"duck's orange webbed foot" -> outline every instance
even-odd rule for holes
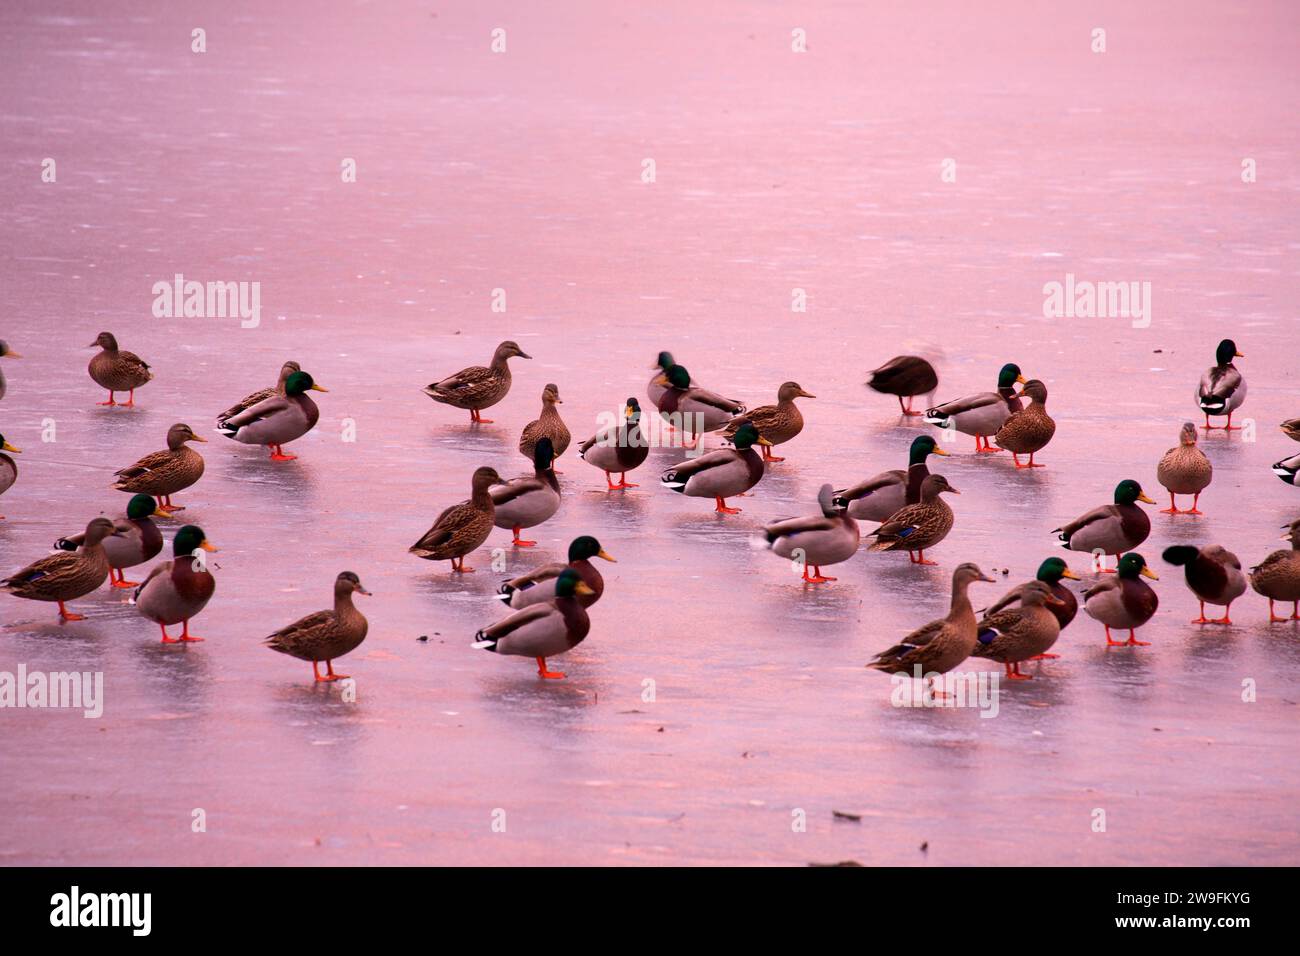
[[[728,507],[725,502],[725,499],[721,497],[716,497],[716,503],[715,512],[725,514],[736,514],[741,513],[742,509]]]
[[[538,677],[544,679],[563,679],[566,675],[562,672],[554,672],[547,669],[545,657],[537,657],[536,660],[538,664]]]

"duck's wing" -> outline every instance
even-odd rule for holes
[[[1055,529],[1055,533],[1059,533],[1063,540],[1067,541],[1080,530],[1097,522],[1117,517],[1114,505],[1104,505],[1093,509],[1077,518],[1061,528]]]
[[[118,351],[117,359],[122,369],[150,379],[153,377],[150,366],[137,355],[129,351]]]
[[[223,423],[224,428],[236,430],[247,425],[266,419],[289,410],[294,404],[291,399],[273,392],[271,396],[263,400],[227,419]]]
[[[906,472],[902,470],[890,470],[876,475],[848,488],[834,492],[834,497],[836,504],[851,502],[860,499],[888,486],[903,484],[906,480]]]
[[[489,367],[475,366],[463,369],[444,379],[429,386],[425,391],[471,400],[495,386],[495,375]]]
[[[704,405],[714,407],[722,411],[735,415],[745,412],[745,405],[737,400],[728,398],[710,390],[691,386],[687,393],[687,398]]]
[[[897,660],[931,643],[938,635],[947,623],[947,619],[937,619],[911,632],[896,644],[876,655],[875,660],[881,662]]]
[[[1203,409],[1211,410],[1224,407],[1235,391],[1242,385],[1242,375],[1233,365],[1222,367],[1215,366],[1206,370],[1201,377],[1198,390],[1198,396]]]
[[[557,578],[569,566],[558,562],[541,566],[527,573],[508,580],[502,583],[498,590],[498,594],[508,594],[514,591],[528,589],[544,581]]]
[[[239,414],[276,395],[277,391],[273,388],[264,388],[247,396],[237,403],[221,413],[217,417],[218,423],[222,423]]]
[[[763,529],[769,543],[780,537],[788,537],[803,533],[826,531],[831,530],[840,524],[839,518],[829,518],[822,515],[792,518],[768,525]]]
[[[736,463],[739,459],[739,452],[733,449],[720,449],[694,459],[688,459],[675,466],[663,475],[666,481],[669,475],[673,476],[672,480],[683,484],[693,477],[709,470],[727,465]]]
[[[133,464],[117,471],[115,475],[122,480],[127,480],[139,477],[166,467],[174,461],[173,453],[168,450],[151,453],[143,457]]]
[[[528,493],[538,491],[548,487],[545,482],[535,476],[526,476],[514,479],[504,484],[491,486],[489,492],[496,507],[501,507]]]
[[[724,438],[730,440],[744,421],[749,421],[762,436],[765,428],[770,428],[778,422],[778,407],[774,405],[764,405],[738,415],[729,422],[725,427],[722,434]]]
[[[427,532],[413,545],[411,549],[432,549],[446,543],[458,529],[471,520],[477,513],[469,500],[449,507],[441,513]]]
[[[927,415],[933,415],[950,416],[997,404],[1006,400],[997,392],[984,392],[939,405],[927,410]]]
[[[999,600],[988,607],[985,611],[986,618],[995,615],[1012,604],[1020,601],[1022,597],[1026,584],[1020,584],[1010,590],[1005,594]]]
[[[162,574],[170,574],[172,566],[172,561],[164,561],[155,565],[147,576],[136,589],[133,594],[133,600],[138,603],[141,595],[149,584],[155,578]]]
[[[77,554],[66,552],[57,552],[35,561],[6,579],[0,582],[0,587],[15,587],[40,581],[44,584],[56,582],[61,578],[74,572],[81,562]]]
[[[1084,598],[1085,602],[1090,599],[1107,592],[1115,590],[1119,588],[1122,581],[1116,574],[1115,576],[1102,580],[1094,584],[1084,592]]]
[[[869,373],[868,385],[875,390],[888,394],[915,395],[932,391],[938,384],[937,375],[932,365],[925,359],[915,356],[897,356]]]
[[[323,638],[337,621],[333,611],[322,610],[305,616],[297,621],[278,630],[264,639],[263,643],[277,650],[289,650],[302,647]]]
[[[499,641],[511,635],[525,637],[531,629],[528,625],[536,625],[554,614],[559,614],[558,610],[552,603],[547,602],[532,605],[514,613],[492,625],[483,629],[479,633],[484,640]]]

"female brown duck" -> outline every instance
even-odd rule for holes
[[[334,673],[331,660],[339,658],[356,649],[364,640],[368,631],[368,619],[353,605],[352,596],[355,592],[370,597],[370,592],[363,587],[357,575],[350,571],[344,571],[337,576],[334,586],[334,609],[315,612],[275,632],[264,640],[264,645],[276,651],[312,663],[316,682],[330,682],[345,679],[350,675]],[[318,666],[323,660],[327,666],[327,675],[321,676]]]
[[[100,587],[109,574],[109,562],[103,546],[103,540],[114,532],[114,525],[108,518],[97,517],[87,525],[81,548],[74,553],[60,552],[41,558],[0,583],[0,590],[21,598],[58,603],[60,620],[65,622],[83,620],[84,616],[69,612],[64,603],[90,593]]]
[[[171,495],[191,486],[202,476],[205,467],[203,457],[185,445],[189,441],[205,443],[207,440],[195,434],[187,424],[177,423],[169,429],[167,437],[168,449],[146,455],[134,464],[115,472],[118,479],[111,487],[120,491],[150,495],[161,499],[160,507],[163,512],[184,510],[184,506],[176,506],[171,501]]]
[[[513,357],[531,359],[514,341],[504,341],[496,349],[489,366],[466,368],[438,382],[428,385],[423,391],[433,400],[469,411],[473,423],[490,424],[493,420],[482,419],[480,412],[502,400],[509,391],[512,381],[508,360]]]
[[[489,488],[504,482],[494,468],[480,467],[472,474],[472,498],[448,508],[438,517],[431,528],[408,550],[418,557],[428,560],[451,560],[453,573],[472,573],[475,569],[464,566],[465,557],[485,542],[494,525],[495,508]]]
[[[108,406],[134,407],[133,394],[135,390],[154,378],[149,365],[132,352],[120,350],[113,333],[102,332],[89,347],[101,349],[91,360],[88,367],[89,376],[99,385],[109,391],[109,400],[97,404]],[[115,401],[115,391],[129,390],[128,400],[122,404]]]

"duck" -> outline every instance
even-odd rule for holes
[[[1019,588],[1019,605],[987,614],[977,624],[977,642],[970,656],[996,661],[1005,665],[1008,680],[1027,680],[1033,677],[1020,672],[1020,663],[1046,657],[1060,635],[1060,623],[1053,610],[1064,607],[1064,602],[1057,598],[1047,583],[1035,579]]]
[[[1207,456],[1197,447],[1198,435],[1197,427],[1191,422],[1185,422],[1180,429],[1179,445],[1169,449],[1162,457],[1157,468],[1157,480],[1170,494],[1171,506],[1167,509],[1162,509],[1161,513],[1175,515],[1179,514],[1200,515],[1204,513],[1199,510],[1199,495],[1212,482],[1213,468]],[[1185,510],[1177,509],[1176,494],[1194,495],[1192,508]]]
[[[580,446],[579,457],[584,461],[605,472],[608,491],[639,487],[634,483],[627,482],[626,475],[644,463],[649,453],[649,441],[641,431],[641,411],[639,403],[634,397],[628,397],[623,410],[623,423],[616,428],[611,425],[599,431]],[[616,485],[611,481],[614,472],[620,473],[620,483]]]
[[[154,378],[150,366],[134,353],[120,350],[115,336],[109,332],[101,332],[95,341],[87,347],[101,349],[90,361],[88,371],[93,381],[109,392],[108,400],[97,404],[104,406],[134,407],[134,391]],[[115,400],[115,391],[129,390],[129,396],[126,402],[120,403]]]
[[[1094,508],[1067,524],[1052,531],[1066,549],[1096,553],[1095,569],[1104,572],[1105,554],[1119,555],[1140,545],[1150,534],[1150,520],[1145,511],[1137,506],[1136,502],[1156,503],[1145,494],[1137,480],[1125,479],[1116,486],[1112,504]]]
[[[1078,602],[1074,593],[1059,582],[1063,579],[1081,580],[1080,576],[1072,571],[1064,560],[1057,557],[1050,557],[1041,562],[1034,581],[1047,585],[1052,594],[1060,603],[1056,604],[1049,602],[1045,605],[1057,619],[1059,627],[1063,631],[1077,615]],[[988,607],[984,613],[992,616],[1020,601],[1022,593],[1031,582],[1027,582],[1012,589],[996,602]],[[1056,658],[1060,655],[1043,653],[1039,657]]]
[[[860,540],[860,531],[856,521],[835,505],[833,486],[824,483],[818,493],[819,514],[780,521],[767,525],[757,540],[757,546],[771,551],[784,558],[797,561],[805,583],[818,584],[836,581],[834,577],[822,576],[821,566],[836,564],[848,560],[856,553]]]
[[[876,392],[897,396],[903,416],[919,416],[924,413],[913,410],[911,399],[916,396],[932,394],[938,388],[938,375],[932,364],[924,358],[910,355],[899,355],[868,373],[869,377],[865,384]]]
[[[1293,418],[1280,423],[1280,427],[1287,436],[1293,440],[1300,441],[1300,418]],[[0,397],[3,397],[2,389],[0,389]]]
[[[757,407],[746,413],[743,418],[735,419],[723,429],[723,437],[729,442],[742,421],[748,421],[772,444],[762,446],[762,455],[765,462],[784,462],[784,457],[776,457],[771,454],[771,447],[789,442],[802,431],[804,424],[803,418],[794,400],[800,397],[812,399],[817,397],[807,392],[796,382],[787,381],[778,389],[778,404]]]
[[[203,474],[205,466],[203,457],[185,445],[189,442],[207,443],[206,439],[195,434],[187,424],[177,423],[169,428],[167,435],[168,449],[146,455],[133,464],[116,472],[117,481],[110,487],[116,490],[133,493],[147,494],[161,499],[161,509],[165,512],[184,510],[184,506],[175,506],[170,499],[172,495],[195,484]]]
[[[992,453],[1000,451],[989,443],[989,437],[996,434],[1010,415],[1021,410],[1023,406],[1014,388],[1015,384],[1027,384],[1018,365],[1009,363],[1002,366],[997,381],[997,390],[973,395],[927,409],[924,421],[943,429],[952,429],[976,437],[976,453]]]
[[[8,491],[16,482],[18,475],[18,470],[15,460],[5,453],[21,454],[21,450],[11,444],[0,434],[0,496]],[[0,520],[4,519],[4,515],[0,515]]]
[[[1205,414],[1205,430],[1209,431],[1219,427],[1210,425],[1210,416],[1227,416],[1227,424],[1221,428],[1226,431],[1239,430],[1241,426],[1233,426],[1231,420],[1233,412],[1242,405],[1246,397],[1247,387],[1245,379],[1232,362],[1233,358],[1244,357],[1231,339],[1223,339],[1216,348],[1216,363],[1203,373],[1196,387],[1195,398],[1201,411]]]
[[[471,496],[468,500],[452,506],[443,511],[428,531],[408,551],[425,560],[450,560],[453,573],[472,573],[475,569],[464,566],[465,557],[486,541],[494,524],[495,507],[489,489],[504,482],[492,467],[479,467],[473,474],[471,481]]]
[[[910,563],[921,565],[934,565],[938,563],[925,559],[924,550],[931,548],[945,538],[953,526],[955,517],[952,510],[940,496],[945,493],[961,494],[943,475],[932,474],[925,479],[921,487],[921,500],[917,503],[904,506],[868,536],[877,538],[867,549],[872,552],[891,551],[907,551]]]
[[[1269,600],[1269,624],[1300,619],[1300,519],[1295,519],[1281,537],[1291,542],[1291,548],[1279,549],[1268,555],[1260,564],[1250,568],[1249,581],[1252,589]],[[1293,614],[1290,618],[1277,616],[1274,611],[1274,601],[1293,602]]]
[[[909,451],[908,468],[885,471],[848,488],[836,491],[834,501],[838,507],[847,509],[847,514],[854,519],[884,522],[905,505],[919,503],[921,485],[930,474],[926,461],[929,455],[948,456],[948,452],[940,448],[930,435],[921,435],[913,439]]]
[[[692,380],[688,370],[679,365],[674,365],[661,376],[665,390],[656,404],[660,414],[670,427],[681,431],[693,441],[703,433],[715,431],[731,424],[736,417],[744,414],[746,407],[743,403],[691,384]]]
[[[1041,380],[1033,379],[1025,383],[1019,397],[1028,397],[1031,401],[1028,406],[1011,414],[996,433],[994,442],[998,447],[1012,452],[1016,469],[1044,467],[1041,463],[1034,463],[1034,455],[1050,442],[1056,429],[1056,424],[1046,410],[1047,392],[1045,384]],[[1023,465],[1018,461],[1021,454],[1028,454],[1028,462]]]
[[[589,607],[598,601],[603,594],[604,578],[590,560],[596,558],[616,563],[616,559],[606,552],[594,536],[584,535],[573,539],[568,550],[568,564],[552,563],[506,581],[500,585],[495,597],[513,609],[520,610],[531,605],[554,599],[556,581],[566,569],[573,569],[592,592],[588,595],[579,596],[578,601],[584,607]]]
[[[1162,554],[1164,561],[1177,566],[1183,566],[1187,585],[1200,602],[1200,615],[1190,623],[1231,625],[1230,614],[1231,603],[1245,593],[1249,583],[1237,555],[1216,544],[1198,548],[1187,545],[1167,547]],[[1208,619],[1205,615],[1206,603],[1225,607],[1224,616],[1218,619]]]
[[[537,661],[539,679],[564,679],[565,673],[549,671],[546,658],[562,654],[574,648],[586,638],[590,629],[590,620],[581,600],[591,597],[591,588],[583,582],[576,570],[570,568],[562,571],[555,581],[555,596],[552,600],[533,604],[476,633],[472,647],[500,654],[531,657]]]
[[[534,473],[497,484],[489,490],[494,508],[493,521],[496,527],[512,530],[514,547],[533,547],[537,542],[520,539],[520,530],[542,524],[558,511],[561,500],[559,486],[553,467],[553,447],[549,438],[541,437],[534,446]]]
[[[512,381],[508,360],[514,358],[532,359],[515,342],[507,340],[498,345],[488,367],[477,366],[466,368],[440,381],[426,386],[422,391],[435,401],[458,408],[469,410],[471,423],[492,424],[493,420],[481,418],[481,411],[500,402],[509,392]]]
[[[141,615],[159,625],[162,633],[161,644],[202,642],[204,638],[189,634],[188,622],[205,608],[215,591],[215,580],[201,554],[218,550],[207,539],[202,529],[194,525],[185,525],[178,530],[173,540],[173,559],[156,564],[135,592],[133,601]],[[173,638],[168,635],[167,626],[182,623],[182,635]]]
[[[647,386],[647,397],[651,405],[658,406],[659,400],[665,391],[671,386],[662,378],[676,363],[672,354],[666,351],[661,351],[655,363],[649,367],[655,372]],[[692,386],[698,384],[691,378],[687,385]]]
[[[13,350],[6,341],[0,339],[0,359],[6,358],[13,359],[20,359],[24,356]],[[0,367],[0,401],[4,398],[7,388],[6,379],[2,367]]]
[[[1158,595],[1141,578],[1158,580],[1159,576],[1149,568],[1141,554],[1130,552],[1120,558],[1114,578],[1102,578],[1084,593],[1084,611],[1104,626],[1107,646],[1148,646],[1150,642],[1140,641],[1135,638],[1135,630],[1142,626],[1154,616],[1159,604]],[[1111,628],[1130,630],[1128,642],[1114,641],[1110,634]]]
[[[342,571],[335,578],[333,608],[312,613],[273,633],[263,640],[263,645],[277,652],[312,663],[315,682],[330,682],[347,679],[351,675],[335,673],[331,662],[353,651],[365,640],[368,630],[368,621],[352,600],[353,594],[373,596],[362,584],[358,575],[351,571]],[[326,675],[320,675],[318,664],[323,661],[328,666]]]
[[[0,590],[21,598],[58,603],[60,621],[64,622],[84,620],[84,616],[67,611],[66,603],[90,593],[99,588],[109,576],[109,565],[102,541],[114,532],[113,522],[104,517],[98,517],[87,523],[81,548],[74,553],[59,552],[43,557],[0,582]]]
[[[275,386],[261,389],[246,396],[237,403],[224,411],[217,416],[218,427],[225,421],[246,410],[270,398],[286,395],[286,387],[288,379],[293,373],[301,371],[301,365],[295,361],[286,361],[281,369]]]
[[[866,666],[890,674],[918,677],[929,676],[933,685],[937,684],[937,676],[951,670],[969,657],[978,642],[977,622],[968,593],[969,586],[976,582],[994,583],[994,579],[984,574],[977,564],[965,562],[958,565],[953,573],[950,611],[946,617],[911,632],[898,643],[876,655]],[[935,696],[947,696],[936,690]]]
[[[661,483],[664,487],[690,497],[714,498],[716,503],[715,512],[722,514],[739,514],[743,509],[727,507],[725,499],[746,493],[761,480],[765,472],[765,464],[752,447],[756,444],[761,446],[767,442],[752,424],[745,422],[738,427],[732,439],[733,448],[720,449],[677,464],[662,474]]]
[[[290,373],[285,382],[283,395],[275,394],[230,417],[218,421],[218,430],[223,435],[241,443],[268,446],[271,461],[295,461],[298,456],[284,453],[282,446],[301,437],[314,428],[320,417],[319,408],[306,392],[313,391],[325,393],[329,390],[316,383],[309,373],[299,370]]]
[[[562,456],[571,443],[571,436],[555,405],[563,403],[556,384],[547,384],[542,393],[542,408],[539,418],[525,426],[518,446],[520,453],[530,460],[534,460],[534,451],[539,439],[544,436],[550,440],[554,451],[554,459]]]
[[[170,518],[170,514],[159,508],[154,498],[139,493],[129,500],[125,518],[114,521],[114,533],[103,540],[103,547],[108,558],[110,587],[123,589],[137,587],[139,582],[125,580],[124,569],[142,564],[155,558],[161,551],[164,543],[162,533],[152,519],[156,517]],[[55,543],[55,548],[64,551],[74,552],[83,544],[83,533],[59,538]]]
[[[1272,472],[1281,480],[1288,485],[1296,486],[1296,478],[1300,470],[1300,454],[1291,457],[1274,463],[1271,467]]]

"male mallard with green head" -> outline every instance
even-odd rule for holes
[[[556,579],[554,600],[531,605],[476,633],[472,647],[506,655],[533,657],[538,664],[538,676],[544,679],[560,679],[565,677],[564,672],[552,672],[547,668],[546,659],[566,652],[577,646],[589,634],[590,620],[580,599],[591,597],[592,589],[582,581],[576,570],[566,569]]]
[[[611,562],[616,560],[603,549],[596,538],[585,535],[574,539],[569,546],[567,565],[558,563],[548,564],[502,583],[495,597],[517,610],[555,598],[556,581],[567,568],[575,571],[592,592],[578,598],[583,607],[589,607],[598,601],[604,590],[604,579],[589,559],[598,558]]]
[[[1047,653],[1059,637],[1060,623],[1054,612],[1065,604],[1057,598],[1047,583],[1035,580],[1019,588],[1019,605],[986,614],[977,627],[977,643],[971,655],[1005,664],[1007,680],[1032,679],[1032,675],[1021,674],[1019,667],[1022,662],[1054,656]]]
[[[802,389],[795,381],[783,383],[778,392],[778,404],[759,406],[748,412],[741,418],[735,419],[723,430],[723,437],[730,442],[742,421],[748,420],[770,444],[762,446],[762,455],[765,462],[781,462],[786,459],[771,455],[771,447],[789,442],[802,431],[804,424],[803,417],[795,403],[795,399],[801,397],[812,399],[817,397]]]
[[[641,410],[637,399],[629,397],[623,411],[624,423],[615,428],[611,426],[599,431],[580,446],[579,457],[588,463],[604,471],[607,482],[607,490],[620,490],[639,486],[626,481],[626,473],[640,466],[648,457],[649,441],[640,430]],[[610,478],[614,472],[620,473],[620,483],[615,485]]]
[[[16,462],[4,452],[21,453],[21,450],[8,442],[0,434],[0,495],[2,495],[14,485],[17,479],[18,473]],[[0,514],[0,521],[5,517]]]
[[[656,404],[661,416],[672,427],[680,430],[693,441],[701,434],[718,430],[730,424],[735,416],[744,414],[746,406],[742,403],[692,384],[690,373],[680,365],[674,365],[660,377],[660,383],[666,387]]]
[[[921,485],[930,474],[926,461],[929,455],[947,456],[948,452],[941,449],[933,438],[923,434],[912,441],[909,453],[909,464],[907,470],[891,470],[876,475],[852,487],[835,492],[835,505],[847,509],[847,514],[854,519],[884,522],[906,505],[918,503],[921,499]]]
[[[205,443],[207,440],[195,434],[187,424],[177,423],[168,430],[167,441],[168,449],[146,455],[134,464],[116,472],[117,481],[110,487],[116,490],[150,495],[161,499],[161,509],[165,512],[184,510],[184,506],[176,506],[171,501],[171,495],[195,484],[203,474],[205,466],[203,457],[185,445],[189,441]]]
[[[1161,513],[1201,515],[1198,506],[1200,493],[1211,483],[1213,472],[1212,465],[1208,458],[1197,446],[1198,435],[1196,426],[1191,422],[1185,422],[1181,428],[1179,445],[1167,451],[1158,464],[1157,477],[1159,483],[1169,491],[1171,502],[1170,509],[1162,509]],[[1194,495],[1194,501],[1191,509],[1180,511],[1177,507],[1175,494]]]
[[[1016,469],[1025,468],[1045,467],[1034,462],[1034,455],[1048,444],[1054,435],[1056,423],[1046,411],[1047,391],[1045,384],[1035,378],[1025,383],[1019,397],[1027,397],[1032,400],[1028,406],[1011,414],[997,432],[994,441],[998,447],[1012,452]],[[1028,454],[1028,463],[1023,465],[1019,461],[1019,454]]]
[[[1246,592],[1248,583],[1238,556],[1219,545],[1208,545],[1200,548],[1189,546],[1175,546],[1164,549],[1163,557],[1166,562],[1184,567],[1187,586],[1200,601],[1200,615],[1190,623],[1201,624],[1208,623],[1230,625],[1230,604]],[[1224,617],[1218,619],[1207,619],[1204,612],[1206,603],[1225,607]]]
[[[757,484],[764,475],[765,465],[752,446],[768,444],[751,423],[745,422],[737,429],[730,449],[722,449],[679,463],[662,474],[661,485],[689,497],[715,498],[715,512],[723,514],[737,514],[743,509],[727,507],[725,499],[746,492]]]
[[[479,412],[496,404],[504,398],[510,389],[512,381],[508,360],[514,357],[532,359],[514,341],[504,341],[498,345],[488,367],[472,367],[466,368],[440,381],[426,386],[423,391],[433,400],[459,408],[469,410],[472,423],[491,424],[492,420],[483,419]]]
[[[1300,519],[1296,519],[1287,529],[1282,539],[1292,542],[1292,548],[1277,550],[1268,555],[1260,564],[1251,568],[1249,580],[1252,588],[1269,600],[1269,624],[1300,619]],[[1289,618],[1276,616],[1274,612],[1274,601],[1293,602],[1293,615]]]
[[[301,365],[295,361],[286,361],[281,369],[275,386],[261,389],[246,396],[240,401],[217,416],[217,424],[219,428],[224,422],[266,400],[278,396],[283,396],[287,394],[286,389],[287,381],[293,373],[301,371]]]
[[[0,359],[6,358],[13,359],[21,359],[23,355],[11,349],[8,343],[4,340],[0,340]],[[7,387],[5,376],[2,367],[0,367],[0,399],[4,398]]]
[[[1206,419],[1205,429],[1208,431],[1218,427],[1210,425],[1210,416],[1227,416],[1227,424],[1222,428],[1226,431],[1239,430],[1240,426],[1233,426],[1231,422],[1232,413],[1244,402],[1247,392],[1246,381],[1231,360],[1236,357],[1243,357],[1232,340],[1226,339],[1220,342],[1216,350],[1216,364],[1207,369],[1202,375],[1195,391],[1195,398]]]
[[[975,437],[977,442],[976,453],[1000,451],[989,443],[989,437],[997,434],[1010,415],[1021,410],[1023,406],[1014,388],[1015,384],[1026,384],[1018,365],[1007,363],[999,371],[996,391],[980,393],[927,409],[925,416],[925,422],[944,429],[952,428]]]
[[[126,580],[123,569],[139,565],[156,557],[161,551],[164,543],[162,534],[152,517],[172,517],[168,513],[160,509],[153,498],[147,495],[134,495],[128,504],[126,517],[114,522],[114,533],[103,540],[103,546],[109,562],[111,586],[115,588],[134,588],[140,583]],[[84,533],[59,538],[55,543],[56,549],[74,552],[84,543]]]
[[[363,587],[357,575],[350,571],[343,571],[337,577],[334,584],[334,605],[332,610],[323,610],[308,615],[270,635],[262,642],[270,649],[313,664],[315,682],[330,682],[347,679],[350,675],[333,672],[332,662],[356,649],[364,640],[368,631],[368,621],[352,602],[353,593],[371,596],[370,592]],[[317,666],[323,661],[327,664],[327,674],[322,677]]]
[[[201,553],[218,551],[208,541],[202,529],[193,525],[185,525],[179,529],[173,541],[173,559],[156,565],[134,594],[134,603],[142,615],[160,626],[163,644],[200,642],[205,639],[189,634],[188,621],[203,610],[215,591],[215,580],[208,569]],[[178,623],[183,625],[182,635],[176,638],[168,637],[166,627]]]
[[[913,410],[911,400],[915,396],[928,395],[934,392],[938,385],[937,373],[931,363],[918,356],[903,355],[895,357],[870,373],[866,385],[879,393],[897,396],[903,416],[918,416],[924,413]],[[909,399],[905,405],[903,398]]]
[[[294,371],[285,379],[285,394],[272,396],[218,423],[220,434],[242,443],[268,446],[272,461],[293,461],[298,456],[284,453],[281,446],[305,435],[317,424],[320,414],[318,406],[308,395],[309,391],[328,392],[326,388],[317,384],[308,372]]]
[[[783,520],[766,526],[757,541],[758,546],[772,551],[783,558],[798,560],[802,568],[802,580],[807,583],[818,584],[837,580],[822,575],[820,567],[846,561],[856,553],[860,540],[860,532],[856,521],[835,505],[832,485],[824,484],[819,491],[818,500],[821,514]]]
[[[986,616],[991,616],[1017,604],[1028,587],[1035,583],[1045,584],[1058,603],[1047,602],[1046,607],[1057,620],[1060,631],[1069,625],[1077,614],[1078,601],[1074,593],[1060,583],[1062,579],[1081,580],[1061,558],[1051,557],[1042,562],[1037,572],[1035,581],[1021,584],[1012,589],[985,610]],[[1043,652],[1030,659],[1055,659],[1060,655]]]
[[[561,501],[559,485],[553,467],[554,454],[550,438],[543,436],[536,441],[533,453],[534,473],[494,485],[490,490],[494,510],[493,521],[496,527],[511,530],[513,534],[512,544],[517,547],[532,547],[536,541],[522,540],[519,533],[523,529],[539,525],[557,513]]]
[[[109,391],[109,400],[97,404],[107,406],[134,407],[133,396],[134,390],[142,386],[154,377],[149,365],[132,352],[120,350],[113,333],[101,332],[95,341],[87,347],[101,349],[91,360],[88,367],[89,376],[99,385]],[[122,404],[115,401],[115,391],[129,390],[128,400]]]
[[[1135,636],[1135,629],[1142,626],[1154,616],[1159,604],[1158,596],[1141,578],[1158,579],[1158,575],[1148,567],[1142,555],[1128,552],[1119,560],[1115,577],[1102,579],[1088,589],[1084,595],[1084,608],[1086,613],[1104,625],[1107,646],[1147,646],[1150,642],[1138,641]],[[1129,630],[1128,642],[1112,640],[1110,633],[1111,628]]]
[[[569,446],[571,439],[570,432],[561,417],[556,406],[563,403],[555,384],[546,384],[542,394],[542,408],[539,418],[529,423],[522,432],[519,447],[519,452],[532,461],[534,457],[534,450],[540,438],[545,437],[550,440],[554,451],[554,459],[562,456]]]
[[[655,363],[649,367],[655,372],[647,386],[647,397],[650,403],[657,407],[660,399],[663,394],[670,386],[664,377],[676,363],[672,354],[666,351],[661,351]],[[688,386],[693,386],[697,384],[693,379],[688,379]]]
[[[918,503],[905,506],[869,535],[877,540],[867,548],[871,552],[890,551],[908,551],[910,564],[931,565],[938,563],[925,559],[924,550],[931,548],[945,538],[953,526],[955,518],[953,511],[940,496],[945,493],[960,494],[942,475],[932,474],[925,479],[921,487],[921,499]]]
[[[108,518],[98,517],[89,522],[85,530],[81,548],[74,553],[58,552],[40,559],[0,582],[0,590],[21,598],[58,603],[60,620],[65,622],[83,620],[84,616],[68,612],[65,603],[90,593],[102,585],[109,573],[109,565],[102,541],[114,532],[114,525]]]
[[[490,487],[504,483],[496,470],[490,467],[479,467],[472,475],[470,499],[447,508],[437,519],[429,530],[409,549],[410,553],[427,560],[450,560],[454,573],[471,573],[475,569],[464,566],[465,557],[485,542],[493,527],[495,510]]]
[[[1157,503],[1144,494],[1139,483],[1127,478],[1116,486],[1112,504],[1095,508],[1062,527],[1052,531],[1067,549],[1095,553],[1094,571],[1106,572],[1103,556],[1110,554],[1116,557],[1144,542],[1150,533],[1150,520],[1145,511],[1137,506],[1136,502]]]

